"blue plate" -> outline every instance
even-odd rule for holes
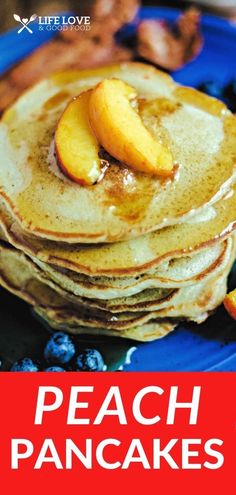
[[[103,352],[109,369],[117,369],[121,367],[128,371],[236,371],[236,323],[230,319],[222,307],[202,325],[182,325],[175,331],[163,339],[155,342],[143,344],[117,339],[96,339],[95,345]],[[205,15],[202,22],[202,27],[205,40],[204,49],[197,59],[180,70],[172,74],[176,81],[184,85],[196,86],[200,83],[207,80],[215,80],[223,84],[236,76],[236,29],[227,21],[217,17]],[[0,354],[5,360],[4,369],[9,369],[10,362],[21,355],[36,355],[40,350],[40,356],[47,335],[43,325],[32,318],[28,306],[1,290],[0,305],[1,320],[4,327],[0,335]],[[33,36],[24,31],[19,38],[15,29],[0,37],[0,48],[1,52],[0,71],[3,72],[42,43],[53,37],[54,33],[45,31],[41,32],[35,29]],[[123,29],[119,36],[122,40],[134,34],[136,25],[139,19],[160,18],[173,21],[180,12],[174,9],[160,8],[141,8],[137,21]],[[79,339],[79,346],[91,344],[91,338],[85,337]],[[236,287],[236,273],[233,273],[230,282],[232,287]],[[135,353],[128,352],[135,345]],[[16,311],[12,312],[12,304],[16,306]]]

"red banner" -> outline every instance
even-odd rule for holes
[[[235,485],[236,407],[235,396],[236,374],[229,373],[15,373],[1,373],[1,409],[0,462],[1,486],[11,495],[17,490],[28,494],[62,494],[71,492],[89,494],[128,493],[131,489],[135,495],[147,491],[157,494],[160,489],[165,493],[198,494],[200,489],[204,495],[213,493],[217,495]]]

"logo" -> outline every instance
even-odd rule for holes
[[[91,21],[90,16],[58,15],[53,15],[49,16],[39,16],[38,19],[39,30],[56,31],[76,30],[77,31],[87,31],[91,29]]]
[[[37,18],[37,16],[36,14],[30,15],[32,16],[28,19],[29,18],[22,18],[18,15],[17,14],[13,14],[14,19],[21,24],[22,24],[22,26],[17,32],[19,35],[25,28],[30,34],[34,34],[33,33],[32,29],[31,29],[27,26]]]
[[[25,29],[31,34],[33,34],[33,30],[27,26],[37,18],[38,18],[37,26],[38,30],[43,31],[43,30],[52,31],[57,31],[74,30],[87,31],[91,29],[91,21],[90,16],[78,16],[66,15],[58,16],[60,15],[52,16],[38,16],[37,14],[33,14],[30,18],[22,18],[17,14],[13,14],[14,19],[23,26],[16,32],[19,34]]]

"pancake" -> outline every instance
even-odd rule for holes
[[[1,222],[0,224],[0,241],[7,241],[7,238],[4,232],[4,228],[1,226]]]
[[[98,327],[100,321],[104,327],[117,330],[131,328],[132,326],[144,324],[153,320],[163,318],[182,318],[200,322],[207,318],[209,312],[215,309],[222,301],[226,293],[227,277],[235,255],[235,251],[231,251],[231,257],[226,268],[222,274],[214,277],[206,283],[202,282],[179,290],[173,299],[165,303],[163,308],[156,311],[140,312],[131,313],[129,312],[116,314],[105,311],[93,311],[89,308],[84,310],[79,309],[75,306],[64,307],[42,308],[39,313],[59,324],[62,320],[67,328],[78,326],[85,325],[89,328]]]
[[[146,315],[146,317],[142,316],[132,320],[115,322],[116,323],[103,321],[99,324],[99,320],[86,320],[86,324],[83,325],[83,318],[74,312],[59,308],[41,308],[35,307],[34,309],[37,314],[53,328],[59,330],[66,330],[68,332],[78,334],[83,333],[93,335],[115,335],[125,337],[134,338],[138,340],[146,340],[145,335],[145,331],[148,325],[160,325],[168,323],[174,327],[183,319],[187,319],[200,323],[204,321],[209,315],[222,301],[226,292],[227,271],[223,276],[217,278],[210,284],[204,288],[202,284],[198,284],[198,293],[196,293],[196,288],[192,288],[190,295],[188,292],[188,302],[186,306],[186,294],[183,294],[182,304],[161,311]],[[135,332],[132,337],[128,332]],[[154,335],[153,339],[161,337]]]
[[[134,327],[129,329],[123,330],[118,331],[104,328],[90,328],[88,333],[88,327],[77,326],[69,328],[70,333],[77,335],[84,335],[89,333],[92,336],[97,336],[116,337],[130,339],[143,342],[147,342],[162,338],[168,335],[177,325],[177,323],[166,321],[155,321],[157,322],[150,323],[143,325]],[[36,307],[34,310],[35,314],[39,317],[41,322],[56,330],[67,331],[67,327],[62,323],[59,324],[50,319],[42,318],[42,317]]]
[[[158,319],[169,319],[174,318],[177,320],[185,319],[201,323],[208,317],[208,313],[214,310],[222,301],[226,293],[227,276],[222,276],[207,286],[200,284],[194,286],[186,295],[186,289],[182,289],[181,294],[181,302],[175,306],[170,306],[162,310],[144,313],[133,313],[132,316],[127,313],[125,319],[123,314],[118,317],[113,315],[107,318],[101,318],[95,315],[90,312],[86,314],[71,308],[61,307],[56,308],[44,307],[36,308],[37,313],[43,318],[54,322],[53,328],[60,328],[61,323],[69,331],[77,326],[87,326],[87,333],[89,333],[91,328],[102,327],[108,329],[121,330],[125,330],[136,326],[140,326]],[[189,298],[186,304],[186,296]]]
[[[78,306],[77,307],[69,302],[59,294],[33,276],[31,270],[30,263],[27,263],[27,258],[23,253],[16,250],[1,242],[0,247],[0,284],[12,293],[37,308],[38,314],[45,314],[46,319],[52,314],[53,310],[59,309],[64,310],[65,315],[68,311],[75,312],[79,318],[79,314],[83,314],[83,309]],[[95,316],[90,318],[91,324],[88,328],[98,327],[101,323],[101,318],[96,321]],[[81,315],[80,323],[87,325],[87,318],[84,319]],[[129,327],[133,327],[133,321],[139,321],[139,317],[133,319],[132,323],[127,325]],[[104,318],[105,327],[108,328],[111,326]],[[124,322],[123,329],[126,329],[127,326]],[[45,309],[47,313],[39,313]],[[117,326],[122,329],[122,321],[121,324]],[[129,315],[126,315],[126,319],[129,320]],[[56,324],[56,318],[54,318],[55,322]]]
[[[62,298],[54,291],[33,276],[29,265],[27,264],[25,254],[13,248],[6,243],[0,241],[0,285],[5,288],[13,294],[32,305],[49,306],[56,307],[62,303]]]
[[[235,151],[236,119],[223,104],[194,90],[177,86],[168,75],[146,65],[129,63],[97,70],[74,72],[57,75],[39,83],[19,98],[4,115],[0,127],[0,153],[3,158],[1,164],[0,194],[23,230],[42,238],[71,243],[93,243],[112,242],[130,239],[184,221],[199,212],[207,205],[215,203],[228,191],[236,179],[236,155]],[[93,186],[83,187],[67,179],[61,174],[53,157],[52,144],[56,123],[68,100],[106,77],[116,77],[129,83],[137,89],[140,105],[140,113],[144,123],[154,136],[169,147],[175,160],[176,172],[171,180],[163,180],[129,169],[108,156],[109,166],[102,180]],[[95,257],[91,247],[89,263],[87,251],[83,260],[83,251],[79,253],[78,270],[85,273],[94,271],[92,257],[96,265],[100,256],[99,249]],[[112,271],[119,274],[125,269],[125,254],[121,246],[119,257],[124,265]],[[147,101],[155,101],[157,115],[150,114]],[[105,248],[103,263],[112,264],[111,256]],[[131,254],[132,260],[142,257],[143,250]],[[151,244],[149,266],[153,264],[153,252]],[[75,263],[66,251],[67,263]],[[54,257],[59,259],[59,253],[53,247]],[[66,96],[64,103],[59,96],[62,92]],[[200,231],[197,245],[203,241]],[[168,102],[168,112],[162,100]],[[169,245],[167,234],[165,247]],[[128,247],[128,251],[132,251],[132,243]],[[101,275],[107,270],[103,266]],[[149,242],[147,237],[143,242]]]
[[[59,270],[57,268],[45,263],[40,262],[37,258],[32,258],[35,264],[41,268],[48,278],[64,289],[75,294],[75,295],[90,298],[97,298],[103,302],[111,310],[113,305],[119,307],[122,299],[122,306],[130,304],[130,297],[138,294],[149,289],[157,289],[161,290],[178,288],[191,285],[195,282],[205,279],[204,281],[222,271],[227,265],[232,250],[230,237],[228,239],[210,248],[205,249],[191,257],[187,256],[170,260],[170,262],[161,264],[157,269],[132,278],[132,277],[113,278],[109,277],[88,277],[79,275],[71,271]],[[188,279],[185,278],[188,273]]]
[[[47,321],[49,320],[54,322],[54,326],[63,324],[68,330],[77,326],[86,326],[88,334],[90,328],[104,328],[113,330],[124,330],[145,324],[154,320],[162,318],[182,318],[200,321],[207,317],[208,312],[213,310],[222,300],[226,292],[226,281],[229,270],[235,255],[235,245],[231,252],[231,256],[226,269],[220,276],[214,276],[211,282],[206,283],[202,282],[182,289],[175,295],[174,300],[166,301],[165,307],[163,307],[157,311],[153,311],[132,313],[128,312],[119,314],[114,314],[107,311],[93,310],[89,307],[83,307],[78,304],[74,304],[71,300],[67,300],[66,295],[63,296],[37,279],[31,271],[31,263],[24,254],[4,244],[0,244],[0,283],[9,290],[36,307],[37,313]]]
[[[34,306],[35,312],[38,316],[43,317],[42,321],[47,323],[51,328],[67,330],[75,334],[83,334],[116,336],[143,341],[148,341],[163,337],[175,328],[177,322],[160,321],[154,322],[139,326],[140,325],[127,329],[121,329],[119,330],[96,327],[92,328],[79,326],[68,328],[66,324],[62,322],[55,321],[55,319],[50,320],[48,312],[42,313],[45,301],[45,292],[46,294],[47,304],[55,304],[54,294],[47,286],[46,290],[39,290],[38,281],[31,278],[28,271],[29,278],[26,284],[27,276],[25,270],[22,270],[22,265],[20,261],[19,270],[16,260],[16,256],[25,257],[20,253],[16,253],[16,250],[12,249],[2,244],[0,246],[0,283],[9,290]],[[19,281],[18,275],[23,273],[25,274]],[[39,307],[35,305],[38,300]],[[58,294],[56,298],[58,301]]]
[[[130,311],[137,311],[153,309],[159,309],[165,306],[167,302],[173,301],[179,291],[176,289],[169,290],[157,289],[144,291],[138,295],[120,299],[114,299],[108,302],[95,299],[88,299],[77,296],[62,288],[45,275],[45,273],[36,266],[24,253],[13,248],[9,244],[3,243],[0,246],[0,270],[2,281],[5,281],[5,285],[18,296],[21,297],[21,288],[25,299],[29,302],[32,300],[38,304],[47,305],[47,298],[48,296],[47,289],[40,286],[45,285],[49,288],[49,295],[51,289],[68,301],[82,307],[89,308],[112,311],[114,305],[114,311],[119,310],[119,312]],[[26,289],[31,286],[38,286],[39,294],[43,293],[44,298],[37,301],[37,290],[34,296]],[[56,306],[63,302],[59,300]]]
[[[31,237],[24,232],[14,220],[4,204],[0,200],[0,224],[10,243],[19,249],[43,262],[71,270],[77,273],[92,276],[120,277],[137,276],[155,268],[162,263],[178,257],[191,256],[201,250],[219,242],[231,234],[236,227],[236,185],[230,193],[212,207],[209,214],[198,216],[185,223],[165,228],[160,230],[129,241],[94,246],[76,245],[69,246],[65,243],[59,243],[51,241],[45,241]]]

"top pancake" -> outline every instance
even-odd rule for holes
[[[0,128],[0,144],[1,166],[0,193],[23,229],[43,238],[73,243],[77,242],[90,243],[111,242],[129,239],[154,230],[181,222],[202,209],[205,205],[219,200],[236,180],[236,119],[221,103],[194,90],[177,86],[170,77],[146,65],[130,63],[90,71],[68,72],[54,76],[38,84],[23,95],[4,115]],[[58,119],[70,98],[91,87],[106,77],[115,77],[126,81],[137,89],[139,101],[159,99],[157,115],[150,114],[141,104],[141,115],[144,123],[154,135],[171,149],[178,171],[171,180],[160,180],[152,176],[136,172],[108,157],[110,164],[103,179],[98,183],[89,187],[81,186],[69,180],[59,171],[53,155],[53,137]],[[165,98],[171,101],[168,105],[161,105]]]

